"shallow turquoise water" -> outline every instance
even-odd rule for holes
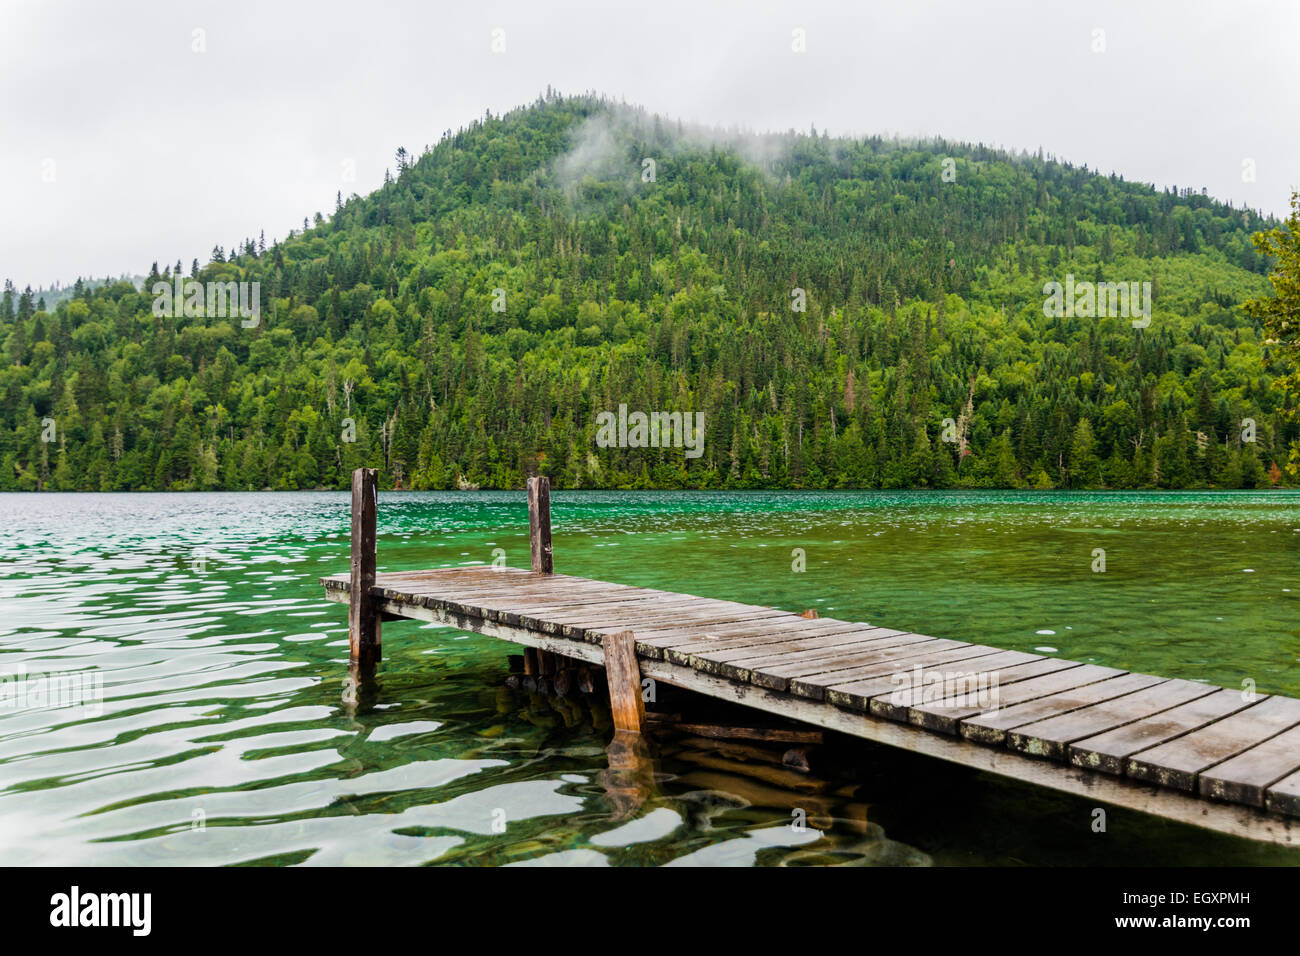
[[[1089,804],[866,743],[841,746],[803,777],[750,755],[716,752],[679,740],[657,748],[639,774],[610,768],[608,716],[592,697],[557,702],[503,687],[509,644],[414,623],[386,624],[380,685],[355,705],[342,699],[347,647],[344,608],[323,601],[317,577],[347,569],[349,501],[342,493],[0,495],[0,689],[11,689],[0,705],[0,851],[6,864],[448,863],[637,864],[1300,863],[1300,855],[1113,810],[1106,834],[1092,833]],[[1300,696],[1300,495],[1285,493],[591,493],[553,495],[557,571],[840,617],[1173,676]],[[510,565],[527,566],[527,515],[522,493],[383,493],[380,505],[380,570],[489,563],[499,547]],[[104,695],[54,708],[37,692],[57,675],[97,675]],[[805,572],[792,570],[796,549],[803,549]]]

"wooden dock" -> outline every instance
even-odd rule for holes
[[[1300,700],[1270,696],[847,621],[811,618],[770,608],[552,573],[548,490],[545,480],[529,479],[534,571],[484,566],[375,574],[374,472],[361,469],[354,478],[352,573],[321,579],[327,598],[350,606],[352,661],[364,676],[379,660],[379,621],[390,618],[424,619],[533,648],[530,667],[552,655],[605,667],[617,731],[640,731],[644,682],[659,681],[795,720],[1118,806],[1241,836],[1286,845],[1300,845]]]

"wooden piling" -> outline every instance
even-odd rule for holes
[[[532,571],[547,574],[553,573],[553,554],[551,536],[550,497],[550,482],[547,476],[535,476],[527,478],[527,496],[529,513],[530,550]],[[557,669],[554,654],[543,650],[537,650],[537,674],[551,676]]]
[[[351,567],[349,613],[350,662],[364,672],[372,670],[381,658],[381,622],[371,591],[375,582],[377,551],[377,469],[361,468],[353,471],[352,482]]]
[[[551,535],[550,496],[550,485],[549,478],[545,476],[535,476],[527,478],[527,491],[529,514],[531,565],[533,571],[548,574],[553,573],[553,559]]]
[[[635,639],[632,631],[624,631],[605,635],[602,640],[604,652],[606,676],[615,730],[640,734],[644,717],[644,703],[641,691],[641,677],[635,650]]]
[[[556,658],[559,656],[554,653],[539,649],[537,652],[538,677],[539,685],[552,679],[557,669]]]

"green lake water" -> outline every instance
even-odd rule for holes
[[[1299,854],[1114,809],[1096,834],[1089,802],[862,742],[838,742],[827,765],[805,775],[679,744],[651,752],[651,772],[630,789],[611,767],[609,716],[592,696],[558,702],[504,686],[510,644],[416,622],[386,623],[379,683],[356,702],[345,701],[346,608],[324,601],[317,577],[347,570],[349,497],[326,493],[0,495],[0,821],[0,862],[7,864],[804,864],[1300,864]],[[552,495],[556,571],[795,610],[1153,673],[1300,697],[1300,495],[1285,493],[559,493]],[[381,493],[379,524],[380,571],[488,563],[499,548],[510,566],[528,566],[527,516],[523,493]],[[59,676],[101,680],[103,698],[57,707],[39,693]],[[793,571],[794,549],[802,549],[807,570]]]

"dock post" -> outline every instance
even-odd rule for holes
[[[381,658],[381,619],[370,591],[375,582],[377,550],[377,470],[372,468],[358,468],[352,474],[351,562],[349,614],[350,663],[364,674],[373,670]]]
[[[616,732],[641,733],[644,715],[644,702],[641,691],[641,678],[635,650],[635,639],[632,631],[623,631],[612,634],[605,634],[603,638],[606,677],[610,698],[613,720]]]
[[[551,536],[550,501],[550,482],[547,476],[532,476],[527,479],[527,496],[529,512],[529,521],[531,568],[534,573],[553,574],[553,554]],[[531,663],[538,676],[549,676],[556,671],[554,655],[538,648]]]
[[[532,571],[548,574],[553,573],[553,557],[551,537],[550,500],[550,482],[547,476],[536,476],[527,478],[527,493],[529,512],[531,563]]]

